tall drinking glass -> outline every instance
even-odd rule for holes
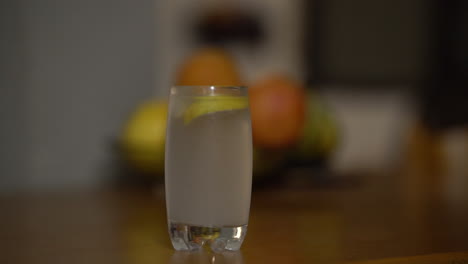
[[[252,175],[252,133],[247,91],[247,87],[221,86],[176,86],[171,88],[166,142],[165,179],[166,200],[169,230],[171,240],[175,250],[196,250],[208,245],[215,251],[230,250],[234,251],[239,249],[246,235],[250,206]]]

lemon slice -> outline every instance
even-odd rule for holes
[[[202,97],[196,97],[191,105],[187,109],[184,114],[184,123],[187,124],[197,117],[208,114],[222,111],[237,110],[244,109],[248,107],[248,101],[246,97],[228,96],[206,96]]]

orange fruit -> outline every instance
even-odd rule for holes
[[[205,48],[196,52],[183,63],[177,75],[176,82],[177,85],[241,85],[241,80],[234,59],[224,50],[220,48]]]

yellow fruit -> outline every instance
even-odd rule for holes
[[[187,124],[195,118],[206,114],[213,113],[221,111],[235,110],[244,109],[248,107],[248,100],[246,97],[226,96],[206,96],[204,97],[196,97],[194,102],[188,107],[184,114],[184,123]]]
[[[153,100],[144,103],[137,108],[130,118],[124,129],[121,139],[125,157],[134,167],[145,173],[155,173],[162,174],[164,166],[164,149],[166,130],[167,108],[167,102]]]
[[[233,58],[225,51],[220,48],[206,48],[197,51],[182,64],[178,73],[176,80],[176,85],[242,85],[241,80]]]

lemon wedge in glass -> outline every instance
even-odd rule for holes
[[[201,96],[199,97],[195,97],[194,101],[187,109],[184,113],[184,123],[187,124],[191,122],[194,119],[203,115],[222,111],[237,110],[244,109],[248,107],[248,101],[247,97],[229,96]]]

